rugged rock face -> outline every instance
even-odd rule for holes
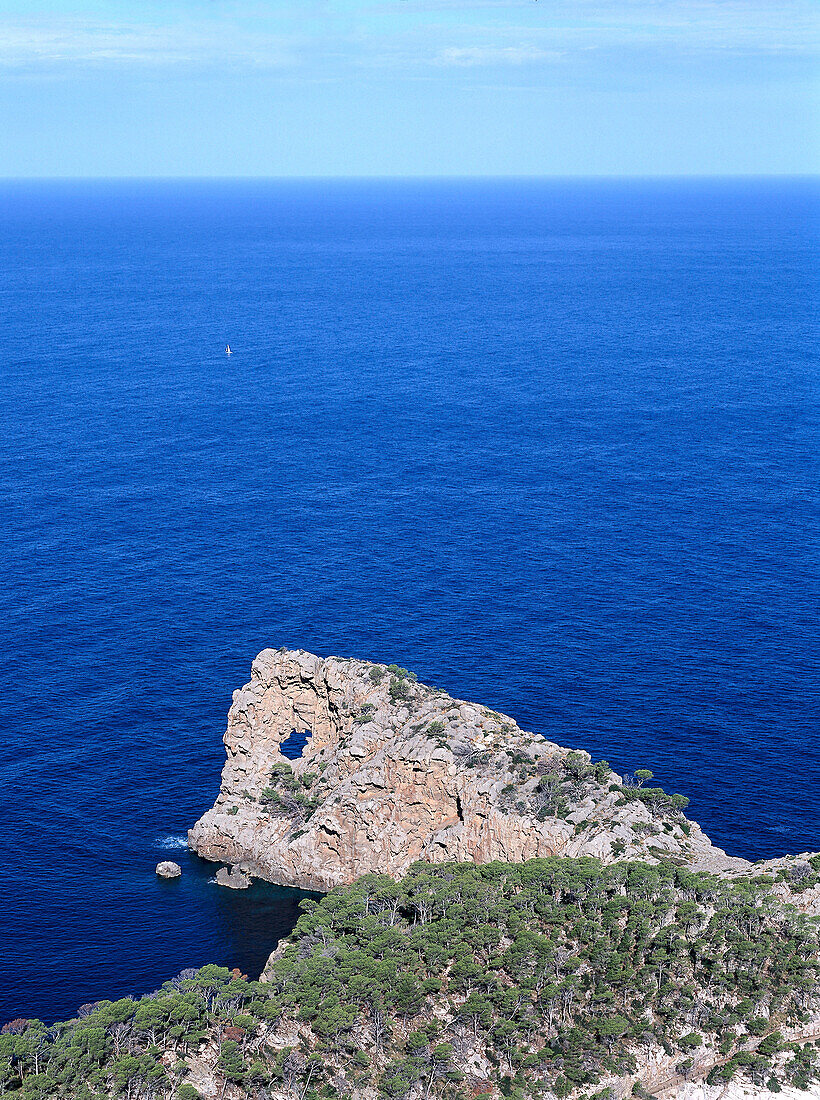
[[[697,869],[743,873],[751,864],[725,855],[668,800],[644,801],[603,764],[593,766],[587,754],[574,752],[519,728],[512,718],[415,682],[405,671],[353,659],[321,658],[305,652],[267,649],[254,660],[250,682],[234,694],[224,738],[227,754],[218,801],[189,832],[189,846],[206,859],[232,864],[271,882],[324,891],[375,870],[401,876],[414,861],[523,861],[534,857],[590,855],[609,862],[619,859],[675,860]],[[288,762],[279,750],[292,732],[312,731],[301,759]]]

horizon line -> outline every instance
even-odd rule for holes
[[[93,182],[299,182],[420,181],[529,181],[552,180],[758,180],[768,179],[799,180],[820,180],[820,171],[814,172],[764,172],[598,173],[486,173],[436,174],[430,173],[408,174],[320,174],[316,173],[272,175],[183,174],[37,175],[0,175],[0,183]]]

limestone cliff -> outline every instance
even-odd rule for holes
[[[267,649],[254,660],[250,682],[234,694],[224,738],[227,754],[218,801],[189,832],[190,847],[207,859],[229,863],[275,883],[325,891],[373,870],[400,876],[415,861],[518,861],[554,855],[599,857],[606,862],[628,858],[671,859],[696,868],[743,873],[751,865],[725,855],[664,796],[653,801],[628,786],[604,764],[592,766],[590,758],[520,729],[512,718],[419,683],[403,670],[353,659],[321,658],[305,652]],[[279,749],[293,731],[312,731],[301,759],[287,761]]]

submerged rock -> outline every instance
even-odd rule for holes
[[[320,658],[306,652],[267,649],[253,663],[250,682],[234,694],[224,739],[227,751],[219,798],[189,832],[189,844],[199,855],[218,862],[239,863],[257,877],[281,884],[325,891],[373,870],[401,876],[414,861],[523,861],[537,856],[596,856],[607,862],[632,858],[655,862],[668,858],[694,869],[743,872],[752,865],[726,855],[661,791],[636,791],[603,762],[593,765],[588,754],[570,750],[519,728],[512,718],[423,685],[403,669],[352,659]],[[294,731],[311,733],[301,758],[289,762],[280,747]]]
[[[156,865],[156,875],[161,878],[168,879],[172,879],[180,877],[182,873],[180,865],[172,861],[162,861]]]

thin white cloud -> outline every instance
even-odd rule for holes
[[[707,48],[802,49],[820,44],[820,9],[816,0],[374,0],[371,11],[419,27],[426,24],[442,31],[480,23],[499,34],[528,32],[549,34],[566,41],[604,46],[649,44]]]
[[[295,56],[287,43],[269,36],[244,34],[235,30],[212,24],[168,26],[61,19],[6,23],[0,27],[0,66],[11,67],[37,65],[135,63],[154,65],[186,65],[216,62],[223,63],[239,62],[278,67],[293,64]]]
[[[574,61],[588,69],[593,56],[606,66],[617,54],[631,66],[641,66],[644,55],[652,66],[702,54],[814,56],[820,48],[820,10],[814,0],[658,0],[373,0],[361,10],[370,14],[371,23],[362,22],[357,49],[351,54],[357,65],[401,68],[436,67],[455,69],[549,66],[561,61],[569,68]],[[378,26],[379,33],[366,33]]]
[[[455,66],[502,65],[523,65],[541,62],[557,62],[563,59],[564,55],[561,51],[541,49],[535,46],[527,45],[523,46],[484,46],[450,47],[439,52],[435,59],[437,64]]]
[[[195,19],[191,7],[168,0],[167,9],[127,20],[47,17],[0,21],[0,67],[69,68],[80,65],[235,66],[313,68],[313,77],[333,78],[352,67],[407,69],[546,66],[581,59],[592,51],[648,51],[670,55],[704,51],[812,54],[820,43],[820,16],[816,0],[479,0],[300,0],[300,4],[246,0],[205,5]]]

